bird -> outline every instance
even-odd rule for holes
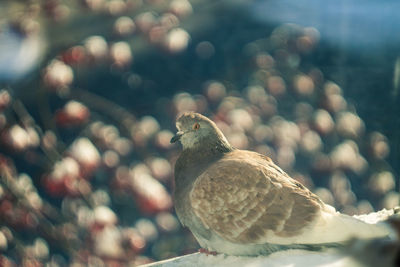
[[[180,141],[183,148],[175,164],[174,173],[174,205],[177,216],[182,225],[189,228],[201,247],[200,252],[241,256],[249,256],[268,255],[279,250],[298,249],[318,250],[325,247],[334,247],[354,238],[366,239],[390,236],[390,230],[382,224],[369,224],[350,216],[338,212],[331,206],[326,204],[316,195],[299,182],[292,178],[273,162],[268,156],[254,152],[234,148],[214,122],[205,116],[194,112],[185,112],[176,121],[177,133],[171,138],[171,144]]]

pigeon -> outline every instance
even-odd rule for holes
[[[276,251],[288,249],[303,249],[316,250],[323,247],[335,246],[354,238],[366,239],[390,236],[390,230],[383,225],[366,223],[353,217],[339,213],[333,207],[326,204],[316,195],[299,182],[293,179],[272,161],[269,157],[255,152],[237,149],[231,146],[224,135],[212,120],[198,113],[188,112],[180,116],[176,122],[177,132],[171,140],[171,144],[180,140],[183,149],[176,162],[174,174],[174,205],[178,218],[184,227],[188,227],[204,251],[241,256],[250,256],[267,255]]]

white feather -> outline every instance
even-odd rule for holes
[[[332,207],[327,204],[325,209],[321,211],[320,216],[316,219],[314,223],[304,229],[301,234],[291,237],[282,237],[272,234],[267,236],[269,244],[270,243],[286,245],[291,244],[314,244],[335,243],[339,243],[347,241],[354,237],[364,239],[366,239],[389,236],[391,233],[390,229],[384,224],[370,224],[353,217],[338,212]]]

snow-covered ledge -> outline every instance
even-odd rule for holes
[[[164,267],[189,266],[199,267],[208,266],[245,267],[259,267],[263,266],[274,267],[310,267],[319,266],[332,267],[347,266],[351,267],[356,266],[354,260],[350,257],[344,255],[332,249],[324,252],[315,252],[300,250],[292,250],[276,252],[268,256],[249,257],[227,256],[222,254],[214,256],[200,253],[196,253],[170,259],[146,265],[144,266],[160,266]]]
[[[350,255],[352,251],[352,246],[347,249],[329,249],[318,252],[313,251],[299,250],[298,249],[276,252],[268,256],[249,257],[229,256],[222,254],[214,256],[201,253],[195,253],[174,258],[149,264],[143,266],[149,267],[160,266],[165,267],[188,266],[215,266],[238,267],[246,266],[257,267],[265,266],[272,267],[311,267],[315,266],[334,267],[344,267],[363,266],[355,258]],[[394,210],[384,210],[366,215],[354,216],[369,223],[376,223],[385,219],[394,214]]]

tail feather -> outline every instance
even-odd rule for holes
[[[349,237],[353,236],[357,238],[366,239],[382,237],[389,236],[390,234],[390,228],[386,225],[382,223],[378,223],[372,224],[361,220],[357,218],[342,214],[338,217],[343,223],[343,228],[345,226],[344,233],[348,233]],[[350,238],[346,238],[347,241]]]
[[[321,236],[322,242],[324,238],[329,242],[345,242],[352,238],[369,239],[391,236],[392,232],[389,226],[382,222],[394,214],[394,210],[384,210],[366,215],[352,217],[332,210],[327,210],[322,213],[320,221],[316,227],[321,227],[326,229],[326,233]]]
[[[356,218],[336,212],[334,208],[327,206],[321,213],[315,223],[309,226],[308,229],[304,229],[303,233],[291,239],[286,238],[285,240],[274,240],[274,243],[283,244],[302,244],[321,245],[335,243],[344,243],[349,240],[354,238],[365,239],[377,238],[390,236],[392,232],[389,226],[383,223],[375,223],[377,222],[368,223],[372,221],[364,217]],[[389,212],[386,217],[390,216]],[[384,219],[381,216],[380,220]],[[373,217],[374,213],[370,216]]]

